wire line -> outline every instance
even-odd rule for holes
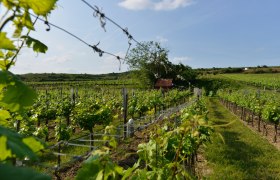
[[[99,43],[95,45],[92,45],[88,43],[79,37],[65,29],[48,21],[36,16],[36,15],[30,13],[30,15],[45,23],[48,27],[46,30],[48,31],[50,30],[50,26],[54,27],[73,37],[84,44],[92,48],[94,51],[95,52],[99,53],[100,58],[103,54],[107,54],[113,56],[119,60],[123,59],[124,61],[124,58],[122,58],[119,56],[109,52],[105,51],[104,51],[96,46],[100,45],[99,44]]]

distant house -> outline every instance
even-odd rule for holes
[[[173,86],[173,80],[171,79],[158,79],[156,82],[154,87],[156,88],[154,89],[162,89],[167,90],[172,88]]]

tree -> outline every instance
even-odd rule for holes
[[[136,70],[137,76],[141,81],[143,83],[150,86],[154,85],[155,81],[160,78],[166,78],[171,68],[172,63],[168,61],[168,50],[164,48],[161,47],[160,43],[151,41],[147,42],[144,42],[140,44],[136,44],[138,45],[130,51],[127,58],[127,62],[129,66],[132,70]]]
[[[189,83],[187,82],[192,82],[196,77],[197,75],[195,71],[190,67],[181,63],[177,64],[173,64],[172,67],[172,71],[170,76],[173,80],[175,84],[180,85],[185,85]]]
[[[127,58],[127,62],[129,66],[132,70],[136,70],[137,77],[143,84],[153,86],[157,79],[164,78],[172,79],[176,83],[182,85],[192,80],[196,77],[196,73],[188,66],[183,65],[182,63],[178,64],[172,64],[168,59],[168,50],[164,48],[158,42],[148,41],[150,42],[145,42],[137,45],[136,47],[132,49]]]

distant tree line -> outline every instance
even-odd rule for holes
[[[267,73],[280,73],[280,67],[278,66],[274,66],[268,67],[270,66],[262,65],[264,66],[250,67],[236,67],[218,68],[215,67],[211,68],[200,68],[196,69],[196,72],[201,75],[210,74],[218,74],[235,73],[250,73],[254,74]]]
[[[19,75],[17,76],[22,80],[28,82],[54,82],[73,81],[85,81],[104,80],[115,80],[122,79],[131,78],[131,72],[125,72],[121,73],[117,73],[99,74],[95,75],[89,74],[77,74],[53,73],[45,73],[35,74],[31,73]]]

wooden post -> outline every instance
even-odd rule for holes
[[[274,143],[278,142],[277,141],[277,137],[278,131],[277,132],[278,126],[275,122],[274,127],[275,131],[274,138]]]
[[[90,149],[92,152],[94,144],[94,143],[93,139],[94,141],[93,129],[93,127],[90,131],[90,147],[91,145]]]
[[[127,120],[127,106],[128,98],[127,89],[125,88],[122,89],[123,101],[123,116],[124,130],[124,137],[126,137],[126,132],[125,134],[126,129],[125,124],[126,126]]]
[[[19,132],[20,130],[20,120],[16,120],[16,131]]]
[[[71,100],[74,105],[75,103],[75,94],[73,86],[70,91],[71,91],[71,95],[69,96],[71,96]]]
[[[47,111],[49,108],[49,102],[50,104],[49,99],[49,95],[47,89],[46,90],[46,99]],[[47,117],[45,120],[45,124],[48,130],[49,130],[48,123],[49,123],[49,119]],[[49,134],[48,132],[45,138],[46,143],[49,139]]]
[[[60,167],[61,163],[61,158],[60,154],[61,150],[61,144],[59,141],[58,148],[58,153],[57,166]]]

